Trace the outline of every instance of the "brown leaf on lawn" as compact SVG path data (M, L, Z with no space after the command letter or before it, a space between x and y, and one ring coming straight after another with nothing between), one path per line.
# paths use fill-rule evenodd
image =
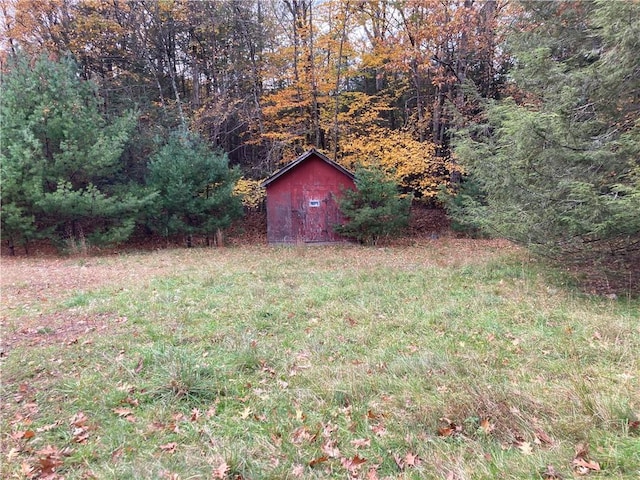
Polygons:
M131 409L120 407L112 409L112 411L119 417L126 417L132 415L133 413Z
M541 444L549 445L553 445L554 443L553 439L545 432L542 430L538 428L534 429L536 440Z
M563 476L555 470L555 469L552 465L548 465L545 470L541 473L543 480L559 480L563 479Z
M299 445L305 442L311 442L315 440L318 435L311 434L306 426L301 426L292 432L291 437L291 441L295 444Z
M462 432L462 427L452 422L450 423L444 427L438 428L438 435L443 437L447 437L452 436L458 434Z
M340 451L336 445L336 442L332 440L328 440L321 446L321 450L324 454L330 458L336 458L340 456Z
M480 423L480 427L484 433L488 435L489 434L495 429L495 425L490 422L490 419L486 418L483 418Z
M593 471L600 471L600 467L599 463L592 460L588 460L579 457L574 459L572 463L576 472L581 475L585 475Z
M370 420L377 420L383 417L383 415L381 414L376 413L371 410L368 410L367 413L367 418Z
M216 479L225 479L230 468L226 461L222 461L222 463L215 468L213 472L213 478Z
M375 466L370 467L366 475L366 480L379 480L379 477L377 471L378 465L373 465Z
M85 426L88 421L88 417L82 412L79 412L72 416L70 420L70 424L77 427L81 427Z
M89 433L87 429L85 428L75 428L72 433L73 437L73 441L77 443L84 443L89 437Z
M56 448L50 445L37 452L35 452L42 456L38 459L40 467L41 475L48 475L54 473L56 468L62 465L63 463L60 455L60 451Z
M114 462L118 460L123 454L124 453L124 449L121 447L119 447L111 453L111 461Z
M202 414L200 410L198 408L194 407L191 412L191 416L190 420L193 422L197 422L200 418Z
M352 458L341 457L341 463L344 468L353 474L357 472L362 464L366 462L366 459L362 458L356 455Z
M163 451L167 453L175 453L177 447L177 443L175 442L171 442L163 445L160 445L159 448Z
M364 448L369 447L371 443L371 439L355 439L350 442L352 446L353 446L357 449L358 448Z
M142 357L141 357L138 362L136 368L134 369L134 373L137 374L141 372L144 366L144 362Z
M528 456L533 454L533 448L530 442L523 441L517 443L517 447L523 454Z
M140 406L139 405L139 400L134 398L128 397L125 398L125 399L121 401L121 403L130 405L134 407Z
M35 437L35 432L32 430L28 430L24 431L17 431L12 433L11 436L14 440L28 440L34 437Z
M421 462L420 458L416 455L408 451L404 458L405 464L408 467L414 467L418 466Z
M582 443L580 443L576 445L574 458L586 458L588 455L588 451L589 449L588 444Z
M30 465L25 462L22 462L21 467L21 473L27 478L32 478L36 475L35 469L34 467Z
M322 424L322 436L325 438L330 438L333 433L336 429L337 427L331 423L330 422L326 424Z
M330 459L326 456L321 456L310 461L309 464L310 467L313 467L321 463L328 461Z
M303 476L304 472L304 466L300 464L294 464L293 468L292 469L292 475L296 478L300 478Z
M55 422L36 429L36 432L40 433L49 431L61 425L62 423L61 421L57 421Z
M382 437L382 436L386 435L387 431L386 427L384 425L380 424L376 424L371 426L371 430L378 436Z

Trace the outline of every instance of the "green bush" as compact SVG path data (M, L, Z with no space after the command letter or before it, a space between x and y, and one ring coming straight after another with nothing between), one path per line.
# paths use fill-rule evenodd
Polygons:
M365 244L374 245L383 237L391 237L401 235L408 225L412 196L400 196L398 186L393 180L388 178L383 170L373 167L359 167L355 172L357 190L345 190L339 201L339 208L341 212L347 219L346 224L334 226L334 230L339 234Z

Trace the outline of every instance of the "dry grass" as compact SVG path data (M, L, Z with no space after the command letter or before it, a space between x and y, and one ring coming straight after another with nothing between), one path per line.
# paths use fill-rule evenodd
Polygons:
M601 478L637 478L640 471L640 342L639 301L588 297L575 290L562 272L550 271L507 242L444 238L382 248L363 248L354 246L273 248L261 246L214 249L173 250L77 258L2 258L2 478L227 478L231 479L292 478L448 478L568 478L585 475Z

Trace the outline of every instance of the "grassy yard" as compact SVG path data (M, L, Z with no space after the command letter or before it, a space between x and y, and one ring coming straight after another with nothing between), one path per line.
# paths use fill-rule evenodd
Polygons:
M402 479L639 478L640 470L640 300L582 295L565 276L530 260L525 253L503 242L444 239L409 247L379 248L342 247L290 248L251 247L180 250L81 258L2 259L2 381L1 392L2 478L129 479Z

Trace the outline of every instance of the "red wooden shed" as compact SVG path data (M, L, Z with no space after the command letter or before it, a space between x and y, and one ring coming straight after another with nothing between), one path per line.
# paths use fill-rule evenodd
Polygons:
M312 243L345 241L345 239L334 232L332 226L343 222L343 218L338 208L337 199L343 190L355 188L354 175L343 167L316 150L311 149L266 179L261 185L266 188L267 222L267 237L269 243L292 243L301 242Z

